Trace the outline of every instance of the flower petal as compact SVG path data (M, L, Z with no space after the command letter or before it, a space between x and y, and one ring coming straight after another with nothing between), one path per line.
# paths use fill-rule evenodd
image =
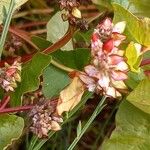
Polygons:
M113 79L118 81L127 79L128 78L127 74L121 71L111 71L111 75Z
M114 40L114 46L118 47L121 43L122 41L126 39L126 36L118 33L114 33L113 32L112 37Z
M101 87L107 89L109 86L110 81L109 76L107 76L103 75L99 80L98 83L100 86Z
M137 43L134 43L135 49L136 47L137 55L140 56L141 51L142 47L141 44Z
M127 89L127 87L123 81L118 81L112 80L113 87L114 87L118 89Z
M113 30L113 32L122 33L124 32L126 26L126 22L124 21L120 22L118 22L118 23L114 25Z
M122 60L123 62L123 57L116 55L110 55L112 56L108 57L108 63L112 65L115 65L121 62Z
M84 68L86 73L91 77L96 77L98 75L99 71L97 70L98 69L91 65L89 65Z
M106 95L110 97L117 98L117 97L121 97L121 94L113 87L109 87L106 92Z
M121 61L121 62L117 64L115 69L117 70L124 71L128 70L128 65L123 61Z
M80 74L79 77L81 81L88 85L90 84L94 84L95 82L95 80L91 78L86 75L82 74Z
M110 39L106 41L103 45L103 50L109 53L110 52L111 52L114 46L114 40L112 39Z

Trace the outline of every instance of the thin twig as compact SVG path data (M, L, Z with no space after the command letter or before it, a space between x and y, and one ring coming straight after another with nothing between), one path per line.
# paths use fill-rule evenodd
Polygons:
M142 61L140 66L142 66L149 65L150 63L150 59L146 59Z
M10 100L10 96L8 96L4 97L4 99L2 100L2 104L0 108L0 110L3 110L6 106Z
M36 30L30 31L30 34L33 35L42 34L47 32L47 29L38 29L40 30Z
M25 17L23 16L34 14L43 14L48 13L48 14L53 12L55 10L51 8L49 9L33 9L30 11L24 11L20 13L15 14L13 17L14 18Z
M61 68L59 69L63 70L67 72L71 72L76 71L74 69L64 66L64 65L59 63L52 59L51 61L51 65L52 64L58 68Z
M16 26L18 27L16 28L23 29L36 26L46 25L47 23L47 21L37 21L35 22L36 21L24 24L20 24Z
M11 108L6 108L1 110L0 108L0 114L9 113L14 113L15 112L26 111L31 109L35 106L29 105L31 106L23 106Z

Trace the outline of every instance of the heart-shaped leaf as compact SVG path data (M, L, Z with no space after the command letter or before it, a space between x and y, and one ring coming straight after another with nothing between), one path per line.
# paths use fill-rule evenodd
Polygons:
M62 12L61 14L61 12L57 12L49 21L47 24L47 40L53 43L57 42L58 40L64 36L68 29L69 25L70 24L66 21L64 22L61 17ZM73 47L71 39L66 45L61 48L61 49L66 51L73 50Z

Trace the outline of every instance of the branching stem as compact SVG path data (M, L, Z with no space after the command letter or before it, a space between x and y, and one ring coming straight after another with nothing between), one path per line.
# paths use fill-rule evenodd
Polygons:
M28 105L30 106L23 106L11 108L0 109L0 114L8 113L12 113L16 112L25 111L29 110L33 108L33 105Z

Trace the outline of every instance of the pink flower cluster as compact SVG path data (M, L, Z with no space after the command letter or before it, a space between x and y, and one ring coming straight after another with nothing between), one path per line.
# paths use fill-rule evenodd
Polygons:
M10 65L6 63L5 62L5 67L0 69L0 86L5 90L8 92L9 91L14 91L14 87L15 88L17 87L17 83L15 82L20 82L21 80L21 76L20 78L21 72L21 66L20 59L18 59L11 65Z
M88 89L89 91L98 93L99 94L103 94L113 98L120 97L121 95L120 90L122 90L126 89L126 85L124 84L123 80L127 79L127 75L128 67L123 56L124 55L124 51L119 49L119 47L122 42L126 37L122 34L125 28L125 22L120 22L114 25L111 20L111 19L107 18L97 26L92 35L91 44L91 53L92 57L91 64L85 67L84 70L85 72L80 74L79 76L80 78L84 83Z

